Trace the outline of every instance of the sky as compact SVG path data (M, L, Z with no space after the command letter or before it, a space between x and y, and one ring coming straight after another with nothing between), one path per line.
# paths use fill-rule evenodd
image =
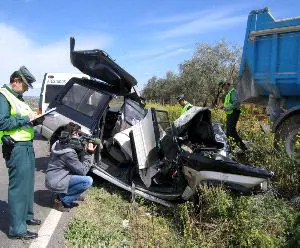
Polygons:
M23 64L35 75L37 81L34 85L34 89L24 93L28 96L38 96L41 88L43 77L46 72L80 72L70 63L69 54L69 38L74 36L76 41L75 50L100 49L105 51L122 67L137 79L138 83L137 89L141 90L152 76L164 77L167 71L177 72L179 64L190 58L199 43L205 43L214 44L223 39L234 44L243 45L248 14L251 10L269 7L272 15L276 19L300 16L300 0L251 0L246 1L234 0L212 0L208 1L196 0L86 0L0 0L0 53L1 57L0 76L0 85L9 83L9 76Z

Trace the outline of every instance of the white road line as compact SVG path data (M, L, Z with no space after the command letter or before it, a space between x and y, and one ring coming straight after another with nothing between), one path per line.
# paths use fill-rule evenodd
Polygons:
M62 212L52 209L41 227L38 233L38 238L33 241L32 242L29 248L46 248L57 225L61 217L62 213Z

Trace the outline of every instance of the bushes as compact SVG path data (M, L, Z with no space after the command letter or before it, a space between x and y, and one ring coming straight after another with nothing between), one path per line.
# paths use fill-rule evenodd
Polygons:
M300 227L296 220L299 215L289 207L286 201L275 197L271 195L243 196L239 196L233 195L221 187L213 188L209 188L202 185L199 189L199 202L193 204L185 203L178 207L180 214L185 217L182 219L184 243L188 247L194 246L195 247L287 247L295 243L295 226Z
M262 131L260 127L260 123L251 115L246 115L246 111L241 115L240 126L240 130L242 134L243 139L250 141L252 145L249 151L246 155L246 162L254 166L263 167L270 170L274 171L276 177L272 180L277 191L284 197L289 198L299 194L300 178L300 166L297 165L295 161L291 160L286 153L283 144L278 146L277 148L274 148L274 134L270 132L266 133Z
M270 132L265 133L261 127L261 123L257 119L255 113L261 113L262 109L254 108L251 106L243 106L239 122L237 127L242 139L250 142L249 150L240 162L246 163L258 167L262 167L272 171L275 173L275 178L272 180L275 187L279 194L287 198L290 198L299 194L300 192L300 166L297 165L295 161L291 160L285 152L283 145L279 145L275 150L274 145L274 134ZM224 112L218 109L214 109L212 112L213 120L223 123L225 128L226 116ZM238 160L238 155L235 154Z
M162 110L164 110L168 111L169 119L169 120L171 123L180 116L181 106L179 104L175 105L164 105L164 106L156 104L148 104L147 103L146 108L154 108Z

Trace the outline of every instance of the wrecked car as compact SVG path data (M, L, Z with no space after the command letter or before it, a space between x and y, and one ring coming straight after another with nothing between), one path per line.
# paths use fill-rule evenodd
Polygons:
M95 154L91 171L95 174L121 188L152 201L171 207L174 202L189 200L195 195L197 186L203 183L211 185L223 185L237 192L253 192L265 185L274 174L264 169L238 163L231 157L228 147L226 136L220 124L213 124L211 120L211 111L207 108L193 107L171 124L169 123L168 112L152 108L146 110L144 100L134 91L134 87L137 83L136 79L118 65L103 50L92 50L74 51L75 41L72 37L70 43L71 47L70 54L72 64L82 72L92 78L72 78L50 104L49 108L56 107L56 111L47 116L41 128L41 133L50 140L50 146L57 140L64 125L71 121L78 123L85 134L101 140L101 145L99 145ZM49 122L55 123L53 130L49 130Z

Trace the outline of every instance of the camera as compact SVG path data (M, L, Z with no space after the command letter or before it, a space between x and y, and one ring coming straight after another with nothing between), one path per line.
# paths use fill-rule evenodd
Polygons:
M100 145L101 147L101 140L97 138L93 138L93 137L81 132L77 133L80 135L78 136L73 136L70 132L64 131L62 131L60 136L59 139L60 143L69 143L70 146L74 149L78 151L79 151L83 150L85 146L89 143L91 143L95 145Z
M99 138L95 138L86 134L85 134L81 132L79 134L79 138L81 141L81 143L86 144L91 143L95 145L101 145L101 140Z

